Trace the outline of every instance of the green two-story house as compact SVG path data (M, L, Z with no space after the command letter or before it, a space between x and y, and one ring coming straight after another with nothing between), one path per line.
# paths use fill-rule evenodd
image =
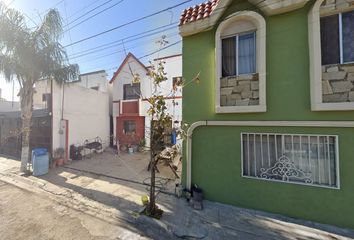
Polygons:
M183 75L185 79L192 79L200 72L200 84L188 84L183 91L183 118L190 126L184 152L183 180L188 189L195 183L202 188L207 199L243 207L257 209L354 229L354 0L213 0L184 10L180 23L180 33L183 38Z

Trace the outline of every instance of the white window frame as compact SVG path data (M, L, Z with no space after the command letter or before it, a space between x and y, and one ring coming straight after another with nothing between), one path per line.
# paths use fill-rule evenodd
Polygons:
M334 135L312 134L298 134L278 133L274 133L254 132L242 132L240 133L241 155L241 177L243 178L254 179L265 181L275 182L289 184L303 185L305 186L316 187L332 189L339 190L340 188L340 171L339 166L340 168L339 161L339 139L338 135ZM243 162L244 162L243 156L244 158L243 149L243 136L244 134L253 135L259 135L286 136L317 137L334 137L335 139L335 162L336 186L330 186L315 184L306 183L291 181L286 181L271 179L269 179L258 177L244 175L244 166Z
M220 23L216 31L215 38L215 59L216 68L215 79L215 113L236 113L259 112L266 112L266 23L264 18L259 14L255 12L251 11L241 11L233 14L227 17L224 21ZM256 27L256 40L256 71L259 77L259 105L245 106L221 106L220 101L220 81L222 77L222 31L232 23L239 20L244 20L252 22Z
M320 7L324 0L317 0L314 4L309 12L308 17L308 25L309 47L310 69L310 82L311 104L311 111L341 111L354 110L354 102L330 103L324 103L322 93L322 65L321 61L322 57L321 48L320 23ZM342 38L342 34L340 31L340 38ZM343 54L341 54L340 58L342 59ZM343 53L343 49L339 51Z

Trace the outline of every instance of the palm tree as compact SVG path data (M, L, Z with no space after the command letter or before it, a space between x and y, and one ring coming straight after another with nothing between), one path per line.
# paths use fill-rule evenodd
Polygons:
M22 126L21 131L22 135L21 172L25 172L29 157L29 142L30 136L33 105L33 100L34 86L37 80L48 79L63 83L66 81L76 79L79 73L78 65L70 65L64 47L58 42L63 32L61 18L59 12L52 8L44 17L41 24L34 28L30 28L26 25L24 16L16 10L7 8L0 2L0 71L5 77L7 81L18 81L20 88L19 94L20 98Z

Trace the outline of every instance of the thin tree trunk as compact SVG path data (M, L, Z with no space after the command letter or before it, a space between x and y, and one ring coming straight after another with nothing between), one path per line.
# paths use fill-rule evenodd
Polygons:
M26 172L28 163L29 162L30 152L29 150L31 125L32 116L33 104L33 86L32 81L23 81L23 85L20 93L21 103L21 114L22 124L21 128L22 136L22 141L21 162L21 166L20 171L22 172Z
M150 213L153 214L154 214L155 208L155 176L155 171L156 165L154 156L152 155L151 175L150 198Z
M151 120L150 127L150 165L151 177L150 190L150 194L149 211L152 215L155 208L155 166L155 155L154 146L156 145L154 141L154 138L153 133L154 135L153 126L153 120Z

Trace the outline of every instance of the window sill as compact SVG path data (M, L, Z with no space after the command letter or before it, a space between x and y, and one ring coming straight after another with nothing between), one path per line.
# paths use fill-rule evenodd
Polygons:
M141 98L137 98L135 99L126 99L120 100L123 102L135 102L139 100Z
M220 78L228 78L226 79L232 78L236 78L238 80L254 80L254 78L258 78L258 72L254 72L254 73L241 74L235 75L223 76Z
M243 178L251 180L257 180L261 181L277 183L290 184L298 185L303 186L312 187L316 187L328 189L335 190L340 190L340 187L338 186L329 186L313 184L309 184L298 182L285 181L272 179L268 179L256 177L246 176L242 175L242 179Z
M337 63L325 64L320 65L323 67L341 66L350 66L354 65L354 61L350 61L350 62Z
M312 106L311 110L314 111L350 111L354 110L354 102L340 102L336 103L319 103Z
M215 111L217 113L247 113L262 112L266 112L266 106L264 105L255 105L253 106L216 106Z

